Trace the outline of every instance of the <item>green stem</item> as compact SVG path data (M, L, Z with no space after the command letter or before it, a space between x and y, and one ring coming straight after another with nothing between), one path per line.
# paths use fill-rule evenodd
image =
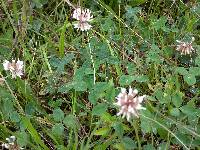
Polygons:
M136 124L137 122L135 120L133 123L132 121L132 126L133 126L135 131L136 137L138 144L138 150L139 150L143 149L141 148L141 144L138 133L138 125Z
M96 80L96 75L95 64L92 52L91 46L89 41L88 39L89 44L88 42L89 45L90 57L92 63L93 71L93 82L95 86Z

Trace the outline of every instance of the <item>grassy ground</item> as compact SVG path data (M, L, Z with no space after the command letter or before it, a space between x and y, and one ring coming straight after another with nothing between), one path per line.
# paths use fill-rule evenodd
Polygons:
M161 149L200 149L200 125L199 121L200 115L200 36L200 2L196 0L189 1L185 0L117 0L70 0L71 4L75 6L79 5L92 11L93 18L91 22L92 28L83 32L73 28L76 20L72 18L73 8L70 4L64 1L52 0L0 0L0 62L15 60L20 60L24 62L23 73L22 77L12 78L11 72L0 65L0 142L5 144L7 138L12 135L16 137L15 145L9 148L15 150L21 148L37 150L44 149L74 150L78 149L82 150L93 149L98 150L111 149L126 150L131 149L148 150ZM119 107L114 104L121 88L130 88L139 90L138 96L148 95L141 105L147 109L139 111L139 118L133 116L130 121L116 115L119 111ZM177 40L188 43L192 42L193 52L184 56L177 48L178 44Z

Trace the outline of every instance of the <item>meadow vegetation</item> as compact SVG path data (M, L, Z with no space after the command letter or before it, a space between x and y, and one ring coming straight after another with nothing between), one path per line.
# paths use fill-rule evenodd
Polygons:
M200 42L200 0L195 0L0 0L0 137L0 141L3 149L17 150L21 149L40 150L104 150L108 149L117 150L151 150L200 149Z

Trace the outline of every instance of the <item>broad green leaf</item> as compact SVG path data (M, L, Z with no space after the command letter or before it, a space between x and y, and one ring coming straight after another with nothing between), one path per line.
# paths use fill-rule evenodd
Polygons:
M60 122L64 119L64 115L63 111L59 108L58 109L54 109L53 112L53 117L56 122Z
M183 95L183 93L176 91L178 92L175 92L172 96L172 102L176 107L180 107L183 101L182 99Z
M168 132L163 128L157 128L157 132L162 139L166 139L168 134Z
M110 80L108 84L109 84L109 88L106 89L106 93L105 98L107 101L112 102L115 100L115 89L114 85L113 80Z
M68 93L72 88L73 90L73 84L72 83L68 83L66 84L65 84L61 86L58 88L58 92L63 93Z
M155 30L164 29L165 29L165 25L167 21L167 18L164 16L160 17L159 19L155 20L152 22L152 26Z
M116 122L113 127L114 128L116 133L118 136L119 137L121 137L119 138L123 137L124 131L122 123Z
M95 92L95 91L92 90L89 94L88 99L89 97L89 100L93 105L96 104L100 96L100 94Z
M86 82L82 81L76 81L78 82L75 81L73 82L72 82L74 90L77 91L86 91L87 90L87 86Z
M119 84L122 86L129 85L135 80L135 77L130 75L122 75L119 80Z
M176 70L176 72L180 74L181 75L187 75L188 73L188 71L183 67L177 67Z
M200 67L190 67L189 72L189 74L196 76L200 76Z
M190 86L195 84L196 83L196 79L194 75L190 74L186 74L188 75L184 75L184 80L189 86L190 84Z
M108 104L103 103L99 103L101 104L98 104L93 108L92 113L94 115L100 116L104 113L106 112L108 106L106 105Z
M24 131L20 131L17 136L17 143L22 147L26 146L28 143L28 139L29 141L28 136L28 134Z
M58 136L62 136L64 132L64 128L63 124L59 123L55 124L52 128L52 132L53 134Z
M74 129L79 128L79 125L77 120L75 116L71 114L70 114L66 116L63 121L64 125L69 128L73 128Z
M50 64L55 68L56 68L58 73L61 74L65 73L65 65L66 65L71 62L74 57L74 54L69 54L67 55L62 58L61 59L56 57L52 57L50 60Z
M122 143L124 144L125 149L130 150L137 148L135 141L134 141L129 137L125 137L122 139Z
M110 127L105 127L101 128L95 131L94 134L95 135L99 135L103 136L104 135L108 135L106 134L110 131Z
M188 116L194 116L192 117L196 116L200 116L199 112L200 114L200 112L192 106L188 105L184 105L186 106L182 106L180 109L182 112Z
M13 111L12 113L11 111L10 117L11 121L15 122L19 122L21 120L20 117L20 115L16 112L18 111Z
M142 149L147 150L156 150L152 144L148 144L142 147L144 148Z
M136 77L136 81L139 82L143 82L147 83L149 80L148 76L146 75L140 75Z
M180 110L177 108L174 108L170 109L170 114L173 116L178 117L180 114Z
M106 89L107 91L110 87L110 84L106 82L96 82L96 83L91 91L90 90L89 97L88 96L89 100L92 104L96 104L98 100L99 99L104 97L105 95L106 97Z

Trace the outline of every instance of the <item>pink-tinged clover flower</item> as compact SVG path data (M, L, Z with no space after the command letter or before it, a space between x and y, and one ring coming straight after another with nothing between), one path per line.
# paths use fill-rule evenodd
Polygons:
M76 19L78 22L74 24L74 28L80 29L82 31L86 31L90 29L92 26L87 22L92 21L90 20L94 17L91 15L91 11L88 9L82 9L79 7L77 8L73 11L73 13L72 18Z
M138 90L136 89L133 90L130 86L128 93L127 92L125 88L122 88L121 91L116 98L117 100L116 105L120 107L118 108L120 109L118 113L117 112L117 116L122 115L122 118L126 117L129 122L130 120L130 118L135 116L135 117L139 118L139 115L138 110L142 109L144 110L147 108L142 107L141 102L142 104L142 102L146 96L146 95L141 96L137 96L138 92Z
M191 42L185 42L177 40L176 40L178 44L177 45L176 50L180 52L182 54L180 55L184 55L191 54L193 51L194 53L194 50L192 46L192 42L195 40L193 36Z
M17 60L17 62L14 60L11 61L13 62L10 62L6 60L3 62L4 70L8 71L6 70L9 70L12 74L12 78L16 78L16 76L20 77L20 79L23 74L23 61Z

